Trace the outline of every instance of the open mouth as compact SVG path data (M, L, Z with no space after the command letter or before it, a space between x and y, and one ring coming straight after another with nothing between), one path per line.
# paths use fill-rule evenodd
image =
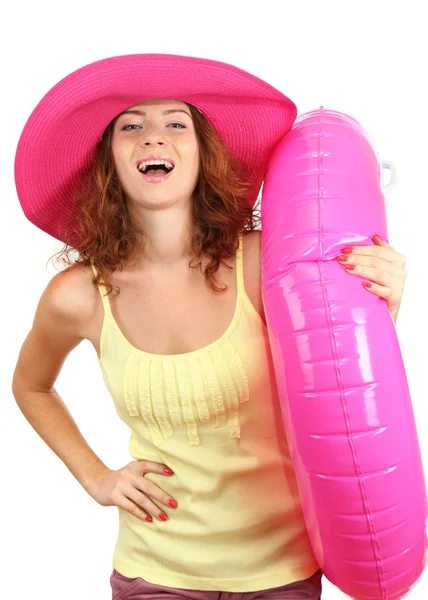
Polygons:
M170 161L156 160L151 160L147 161L142 161L137 167L140 172L144 175L151 178L153 177L156 178L163 178L170 173L174 169L174 165Z

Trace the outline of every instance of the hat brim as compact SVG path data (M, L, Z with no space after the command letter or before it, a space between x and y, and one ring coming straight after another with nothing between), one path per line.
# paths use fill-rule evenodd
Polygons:
M15 160L15 181L19 199L26 217L40 229L62 241L76 210L74 200L77 186L94 157L95 150L106 127L118 114L131 106L153 98L173 98L196 106L213 125L226 144L231 155L240 161L248 180L254 184L254 192L247 198L251 205L255 203L266 171L269 155L277 143L291 128L297 116L297 108L291 100L269 84L248 72L223 62L186 56L163 54L139 54L113 57L92 63L75 71L56 84L40 101L30 116L19 139Z

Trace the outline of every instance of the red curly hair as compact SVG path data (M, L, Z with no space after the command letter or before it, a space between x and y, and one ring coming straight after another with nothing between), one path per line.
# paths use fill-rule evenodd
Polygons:
M200 259L203 253L211 258L204 271L207 282L214 291L225 291L228 287L220 288L215 284L215 275L223 259L232 257L236 253L239 233L244 229L251 231L259 228L261 214L246 201L247 195L252 192L252 184L245 178L241 164L230 156L225 144L212 125L195 106L186 103L190 110L199 146L200 158L199 178L193 194L192 217L193 222L192 251L195 255L189 263L190 269L201 265L201 260L192 265L193 260ZM95 160L83 180L76 198L77 214L71 226L77 234L79 241L68 239L59 254L61 261L70 267L74 264L89 266L93 263L99 274L91 280L94 285L100 285L102 277L109 295L113 288L109 275L117 269L121 270L133 252L141 243L142 235L130 218L125 194L117 175L112 155L111 142L116 118L106 129L96 150ZM73 252L79 256L73 261L69 256Z

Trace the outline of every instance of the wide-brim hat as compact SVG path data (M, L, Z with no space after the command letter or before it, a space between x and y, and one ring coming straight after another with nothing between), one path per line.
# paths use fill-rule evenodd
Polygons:
M261 187L271 152L281 138L289 132L297 116L297 108L291 100L271 85L244 70L223 62L187 56L164 54L134 54L108 58L90 64L71 73L54 86L40 101L26 122L18 143L15 160L15 179L18 196L25 215L34 225L61 241L74 237L69 225L76 214L76 192L81 180L94 158L96 148L105 129L116 116L131 106L153 98L170 98L193 104L209 120L225 143L231 155L240 161L248 181L254 184L247 200L253 206Z

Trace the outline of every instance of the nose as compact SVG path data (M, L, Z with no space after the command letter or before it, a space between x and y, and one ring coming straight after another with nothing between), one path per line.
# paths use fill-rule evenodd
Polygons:
M165 142L160 135L152 135L148 136L144 136L144 138L140 141L140 145L143 147L152 146L156 145L161 146L165 145Z
M165 142L158 139L157 141L153 140L155 139L149 138L141 142L140 145L143 147L149 147L153 145L157 145L161 146L165 145Z
M143 147L149 146L157 144L158 145L164 145L165 141L163 131L161 128L147 124L145 128L142 132L140 140L140 145Z

